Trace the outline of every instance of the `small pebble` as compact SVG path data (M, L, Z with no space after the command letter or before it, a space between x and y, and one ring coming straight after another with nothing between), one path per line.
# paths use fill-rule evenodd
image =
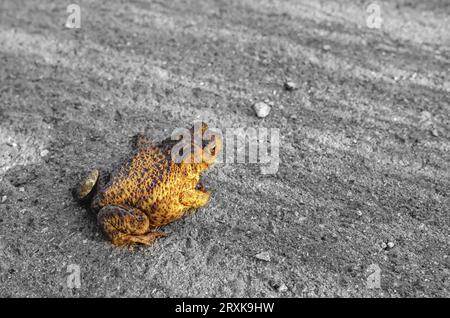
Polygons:
M5 194L3 197L2 195L1 202L1 203L5 203L7 199L7 197Z
M260 253L256 255L255 254L255 258L268 262L270 262L271 259L270 256L269 252L265 251Z
M49 153L50 152L46 149L42 150L40 153L41 157L46 157Z
M329 45L324 45L323 48L325 51L329 51L331 48L331 46Z
M268 116L271 110L271 107L265 103L263 102L256 102L253 107L255 111L257 116L261 118L264 118Z
M356 213L360 218L363 214L362 211L358 210L357 209Z
M281 284L278 289L279 292L281 293L286 292L288 291L288 287L284 284Z
M301 223L305 222L307 218L303 216L301 216L298 218L298 222Z
M430 112L426 111L422 111L421 113L421 117L422 121L428 120L432 118L432 114Z
M19 192L25 192L25 188L23 187L21 187L17 190L19 190Z
M384 249L388 248L387 247L387 244L384 242L381 243L381 248Z
M429 132L433 135L431 136L438 137L439 137L439 133L438 133L437 129L433 129Z
M392 242L388 242L387 245L388 248L392 249L394 247L394 243Z
M296 83L295 83L291 81L288 81L284 83L284 88L288 91L292 91L296 89L297 89L297 87Z

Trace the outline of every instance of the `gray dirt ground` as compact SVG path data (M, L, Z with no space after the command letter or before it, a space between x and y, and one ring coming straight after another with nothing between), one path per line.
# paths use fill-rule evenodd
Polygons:
M368 1L219 1L71 1L81 5L81 30L65 29L67 1L0 1L0 197L5 201L0 204L0 296L202 296L251 296L274 297L315 296L385 297L450 296L449 192L450 178L450 1L379 1L384 22L380 31L366 27ZM219 164L205 176L205 183L213 194L209 206L163 229L170 235L149 248L117 249L103 238L93 218L73 200L70 191L85 171L102 163L115 161L128 152L128 139L137 132L145 132L158 139L168 136L174 128L190 125L194 119L203 119L217 127L271 127L281 129L280 169L276 175L262 175L256 164ZM67 265L80 265L82 284L80 290L67 288ZM266 119L256 118L251 104L266 99L275 105ZM366 282L372 263L381 268L381 289L369 289ZM282 86L286 76L299 84L298 90L286 93ZM253 256L263 251L270 253L269 263ZM387 242L394 242L394 248L381 248Z

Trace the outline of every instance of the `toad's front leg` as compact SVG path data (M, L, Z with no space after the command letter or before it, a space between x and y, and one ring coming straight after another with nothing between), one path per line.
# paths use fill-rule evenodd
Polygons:
M141 244L150 245L159 237L165 236L163 232L150 231L149 220L145 213L135 208L123 206L108 205L102 208L98 213L97 220L103 231L109 238L113 244L119 246L124 245Z
M208 203L210 196L209 192L207 191L202 187L200 188L202 189L194 189L188 190L182 193L180 198L180 202L184 205L191 208L199 208L206 205Z

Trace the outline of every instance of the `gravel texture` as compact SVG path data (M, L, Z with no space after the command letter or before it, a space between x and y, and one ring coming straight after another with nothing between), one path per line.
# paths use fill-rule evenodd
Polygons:
M181 296L338 297L450 297L450 192L450 37L449 1L379 1L383 22L381 29L369 29L366 24L368 1L247 0L243 1L105 1L81 0L81 29L65 29L68 1L0 1L0 296L60 296L64 297L103 296L177 297ZM117 249L102 237L94 217L72 199L71 190L84 172L103 163L115 162L129 152L129 138L141 131L159 140L200 118L223 130L230 127L267 127L280 129L280 164L277 174L262 174L257 164L219 164L203 178L212 195L209 205L164 229L168 236L149 248ZM252 105L266 99L274 103L268 118L257 118ZM71 288L67 283L75 264L81 271L81 288ZM375 267L380 269L380 288L371 288L367 283ZM297 85L295 90L286 90L284 84L287 78ZM262 260L254 256L264 252L271 257Z

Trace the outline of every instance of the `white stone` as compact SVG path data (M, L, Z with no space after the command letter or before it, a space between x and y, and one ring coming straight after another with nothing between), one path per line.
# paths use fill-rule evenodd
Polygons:
M281 284L278 289L279 292L281 293L286 292L288 291L288 287L284 284Z
M260 253L256 255L255 254L255 258L268 262L270 262L271 258L270 257L270 253L266 251L264 251Z
M297 89L297 87L296 83L291 81L286 81L284 85L285 89L289 91L293 91L293 90Z
M42 150L40 153L41 157L46 157L49 153L50 152L46 149Z
M255 111L257 116L261 118L264 118L268 116L271 110L271 107L267 104L263 102L256 102L253 107Z

